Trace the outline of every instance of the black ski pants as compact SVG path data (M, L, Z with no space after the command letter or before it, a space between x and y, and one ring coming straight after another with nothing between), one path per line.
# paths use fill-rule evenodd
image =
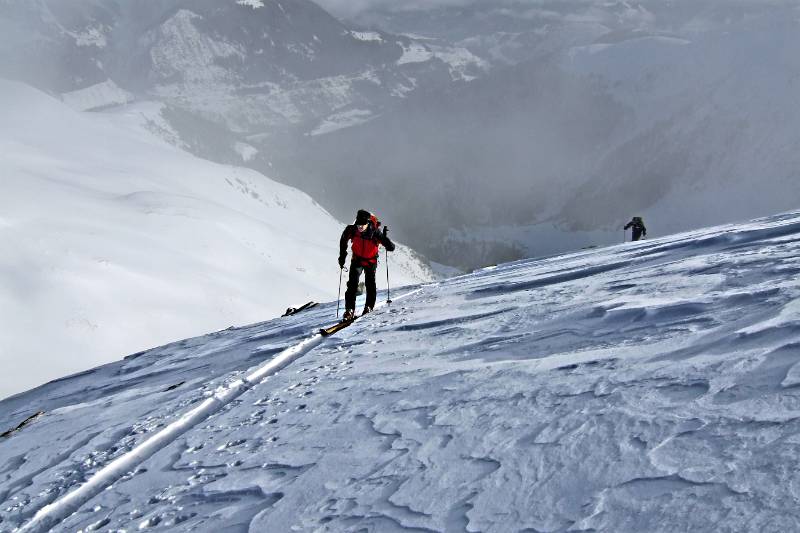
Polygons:
M639 241L642 236L642 231L641 229L633 228L632 231L632 241Z
M345 295L345 308L351 310L355 310L356 295L362 270L365 274L366 298L365 306L373 308L376 300L376 276L377 264L373 264L365 266L359 262L353 261L350 266L346 292Z

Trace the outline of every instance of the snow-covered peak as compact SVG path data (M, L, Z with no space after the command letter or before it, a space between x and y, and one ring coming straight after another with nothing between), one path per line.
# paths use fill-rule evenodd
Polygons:
M373 41L382 42L383 39L380 33L375 31L350 31L349 33L356 39L362 41Z
M0 429L21 427L1 440L0 525L38 532L55 525L68 531L237 528L258 531L653 531L793 531L800 526L793 510L800 372L799 329L800 211L760 220L539 260L525 260L410 289L333 337L324 340L314 332L335 319L335 301L293 316L163 346L0 402Z
M240 5L250 7L254 9L263 8L264 4L263 0L236 0L236 3Z

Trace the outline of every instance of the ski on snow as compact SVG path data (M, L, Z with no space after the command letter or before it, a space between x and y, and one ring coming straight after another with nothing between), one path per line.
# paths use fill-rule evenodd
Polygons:
M333 334L341 330L350 325L354 322L360 318L364 316L370 312L367 312L349 319L343 320L327 328L323 328L318 331L324 336L328 336Z
M311 301L297 308L293 308L291 307L287 309L283 317L290 316L302 311L312 308L319 304L316 302Z
M334 334L339 331L352 324L359 317L355 317L347 320L343 320L327 328L323 328L318 331L323 336L328 336Z

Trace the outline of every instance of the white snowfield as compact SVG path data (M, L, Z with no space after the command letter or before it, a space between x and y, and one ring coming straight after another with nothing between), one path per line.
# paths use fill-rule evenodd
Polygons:
M19 392L55 378L118 359L126 354L217 329L264 320L311 300L328 301L337 297L339 270L337 263L339 239L343 226L305 194L248 169L211 163L170 146L142 126L159 127L147 114L158 114L158 106L136 105L101 113L82 113L23 84L0 80L0 322L0 398ZM391 257L391 280L398 285L429 280L433 276L407 248L400 246ZM382 264L379 286L386 287Z
M203 531L236 530L289 532L522 531L798 531L800 523L797 464L800 428L800 214L796 213L546 259L522 261L419 287L419 291L365 317L333 337L321 340L315 330L334 321L335 302L292 316L175 343L53 383L0 402L0 429L11 428L41 410L44 414L0 442L0 529L37 531L50 509L64 509L72 494L106 475L114 461L128 461L118 479L59 521L46 524L56 531ZM225 399L202 420L160 442L152 455L137 455L146 442L216 397ZM275 374L269 373L288 357L294 360Z

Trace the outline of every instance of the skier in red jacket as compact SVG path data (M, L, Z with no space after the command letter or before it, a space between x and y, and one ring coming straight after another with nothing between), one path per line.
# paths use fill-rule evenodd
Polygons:
M340 254L338 260L340 268L344 268L347 252L348 241L352 241L352 249L353 255L350 266L349 275L345 297L345 311L343 319L348 320L354 318L356 294L362 270L365 274L365 282L367 295L363 314L369 313L374 308L376 297L376 274L379 251L379 245L383 245L388 251L395 251L395 245L388 237L388 227L384 226L383 231L378 230L381 224L374 215L364 210L359 210L354 224L346 226L341 236L340 243Z

